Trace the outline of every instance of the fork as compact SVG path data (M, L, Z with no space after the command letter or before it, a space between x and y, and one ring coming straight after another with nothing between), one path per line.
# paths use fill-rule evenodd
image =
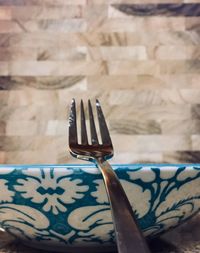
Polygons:
M70 152L74 157L85 160L90 161L95 163L102 173L107 193L109 199L114 226L116 240L119 253L150 253L150 251L139 227L131 206L119 180L113 169L106 160L113 156L113 146L103 113L99 101L96 99L96 107L102 143L100 145L98 138L95 123L91 102L88 99L88 106L90 127L91 139L91 144L89 144L85 118L84 105L82 99L80 104L81 124L81 140L79 144L78 140L75 99L72 99L69 121L69 144Z

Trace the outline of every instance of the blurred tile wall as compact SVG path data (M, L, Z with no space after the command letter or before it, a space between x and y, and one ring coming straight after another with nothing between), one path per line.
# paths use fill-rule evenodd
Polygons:
M67 148L68 143L67 120L69 105L74 96L78 103L82 97L85 102L89 98L94 102L96 97L101 101L111 132L116 154L111 162L120 163L151 162L155 163L200 162L200 2L196 0L142 0L24 0L0 0L0 163L10 164L27 163L81 163L69 155Z

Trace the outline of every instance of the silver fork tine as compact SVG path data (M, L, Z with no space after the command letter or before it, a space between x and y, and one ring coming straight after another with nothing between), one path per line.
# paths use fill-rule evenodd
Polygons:
M96 130L94 119L92 108L90 100L88 100L88 104L89 116L90 122L91 138L92 144L99 144Z
M86 127L85 116L84 109L83 100L81 100L81 107L80 105L81 109L81 144L86 145L88 144L87 130Z
M96 106L98 118L100 129L101 136L102 140L102 144L105 144L113 146L112 145L112 143L109 132L105 119L100 103L98 99L96 99Z
M69 144L77 144L78 142L77 131L76 114L76 106L75 99L72 99L71 108L69 118Z

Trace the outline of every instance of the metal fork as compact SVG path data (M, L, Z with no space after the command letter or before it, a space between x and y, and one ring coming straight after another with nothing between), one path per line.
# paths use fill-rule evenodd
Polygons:
M150 253L150 251L139 227L131 206L117 176L110 165L106 160L113 156L113 148L111 139L99 101L96 99L96 106L102 143L103 144L99 144L92 108L90 100L88 100L89 119L90 123L91 141L92 144L89 144L88 140L83 101L81 100L80 108L81 116L81 141L79 145L78 141L76 111L76 106L74 98L72 101L69 119L69 143L70 153L77 158L94 162L101 171L110 203L114 226L117 245L119 253Z

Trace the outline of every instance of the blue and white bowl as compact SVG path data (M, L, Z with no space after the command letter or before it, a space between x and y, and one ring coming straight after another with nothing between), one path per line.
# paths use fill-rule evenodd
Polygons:
M110 250L115 244L113 226L110 209L101 174L93 165L16 165L12 166L0 165L0 225L2 229L22 240L24 243L35 247L60 251L72 252L87 247L87 252L102 251ZM145 236L152 237L160 234L169 229L178 225L192 216L200 210L200 164L196 164L164 165L138 164L136 165L115 165L113 166L120 179L134 210Z

